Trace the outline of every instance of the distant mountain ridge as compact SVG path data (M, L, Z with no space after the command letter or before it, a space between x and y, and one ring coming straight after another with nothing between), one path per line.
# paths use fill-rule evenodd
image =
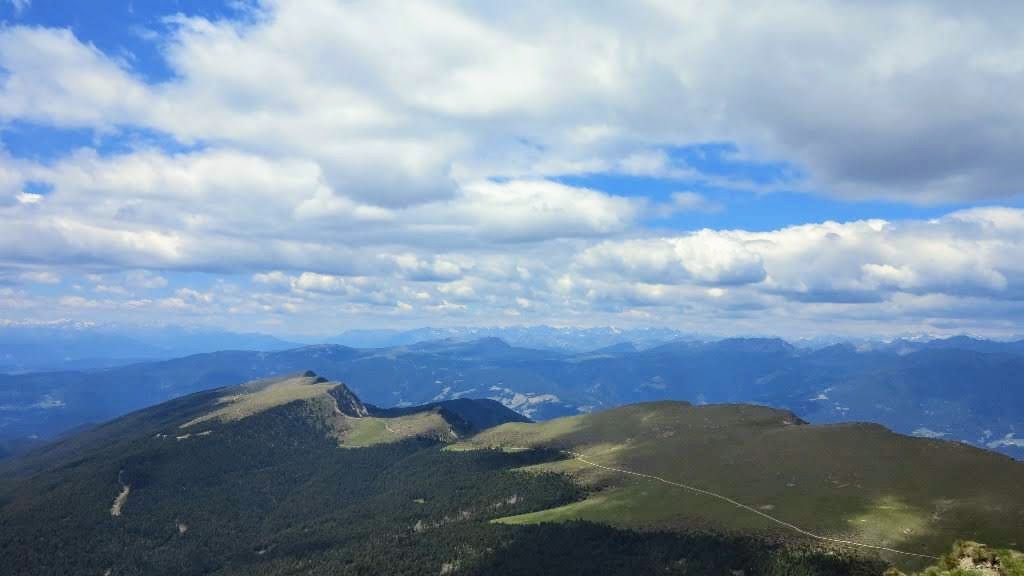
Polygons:
M698 340L703 338L694 334L666 328L626 328L602 327L584 328L541 326L507 327L475 327L421 328L409 330L351 330L327 339L326 342L360 348L388 348L438 340L469 341L487 338L498 338L515 347L555 350L570 352L587 352L628 342L639 348L646 348L677 340Z
M810 422L823 423L855 420L880 423L898 432L968 442L1017 457L1024 457L1024 353L1018 353L1016 344L954 339L873 348L843 344L814 349L796 347L781 339L739 338L707 342L675 341L648 348L620 344L586 353L518 347L492 337L468 341L453 339L415 343L391 348L359 349L336 345L318 345L273 352L228 351L94 371L0 375L0 438L49 437L71 427L106 419L184 394L241 381L310 369L329 378L356 383L355 392L372 405L389 408L470 397L490 398L530 418L540 420L637 402L676 399L698 403L748 402L789 409Z
M0 372L15 372L94 369L119 366L137 362L166 359L206 352L229 350L254 350L259 351L282 350L301 346L301 344L262 334L240 333L206 328L160 327L130 327L72 322L21 324L12 323L0 324Z

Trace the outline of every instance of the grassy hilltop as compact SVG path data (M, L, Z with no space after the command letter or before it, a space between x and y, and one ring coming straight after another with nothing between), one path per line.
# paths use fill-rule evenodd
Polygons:
M958 537L1018 548L1024 541L1024 463L958 443L907 437L870 424L808 425L789 412L749 405L694 406L680 402L658 402L628 406L598 413L529 424L514 423L493 428L456 445L455 449L490 447L521 448L541 446L578 452L590 462L644 473L720 493L815 534L938 556ZM800 539L800 534L732 504L655 481L598 468L573 459L536 465L532 470L570 473L592 492L587 499L552 509L502 519L503 523L522 524L579 519L632 528L711 529ZM919 566L922 561L883 552L881 556L905 566Z

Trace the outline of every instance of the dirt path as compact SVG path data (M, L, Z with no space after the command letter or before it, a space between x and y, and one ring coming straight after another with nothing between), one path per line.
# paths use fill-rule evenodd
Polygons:
M123 506L126 502L130 492L130 485L122 483L122 470L118 475L118 482L122 485L122 490L115 499L110 509L111 516L116 517L121 515Z
M908 556L936 560L941 559L936 556L900 550L883 546L874 545L848 540L819 535L768 514L755 508L718 493L662 478L654 475L604 465L588 460L579 453L568 451L563 452L573 457L578 461L596 468L642 478L653 480L667 485L684 489L699 494L711 497L728 503L762 517L768 520L805 536L821 541L893 553Z
M130 492L130 486L126 485L115 499L111 507L110 512L112 516L116 517L121 515L123 507L127 499Z

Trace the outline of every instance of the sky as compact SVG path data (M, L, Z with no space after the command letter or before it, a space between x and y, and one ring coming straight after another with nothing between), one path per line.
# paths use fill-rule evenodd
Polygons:
M1003 338L1024 332L1024 3L943 0L538 2L254 1L0 0L0 325L77 321L205 326L288 335L326 335L353 328L523 325L662 327L720 335L863 336L964 333Z

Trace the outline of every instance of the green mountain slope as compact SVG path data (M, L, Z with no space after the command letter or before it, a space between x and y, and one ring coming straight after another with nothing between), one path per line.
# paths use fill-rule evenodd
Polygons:
M827 554L813 547L710 532L634 531L596 523L564 523L521 527L492 521L556 508L587 498L585 491L565 475L526 472L563 458L559 452L541 449L511 453L491 450L447 451L442 447L495 423L522 419L491 402L440 403L393 412L366 406L344 386L305 374L198 393L143 410L61 440L0 464L0 573L7 574L428 574L697 574L742 572L746 574L879 574L884 563L847 554Z
M750 405L693 406L679 402L656 402L534 424L508 424L487 430L453 448L462 449L487 447L518 448L543 447L579 453L585 461L571 459L539 465L532 470L571 473L593 492L587 499L558 508L507 518L503 521L518 524L577 519L595 521L626 528L710 529L762 534L789 540L814 540L765 516L770 516L817 535L937 557L960 537L1013 548L1024 542L1024 464L1001 455L957 443L901 436L874 424L807 425L788 412ZM662 481L603 468L596 465L656 476L664 480L723 495L753 509ZM904 566L920 566L924 559L882 551L881 556ZM825 543L842 549L859 550L852 546ZM873 555L877 550L864 548L859 551Z

